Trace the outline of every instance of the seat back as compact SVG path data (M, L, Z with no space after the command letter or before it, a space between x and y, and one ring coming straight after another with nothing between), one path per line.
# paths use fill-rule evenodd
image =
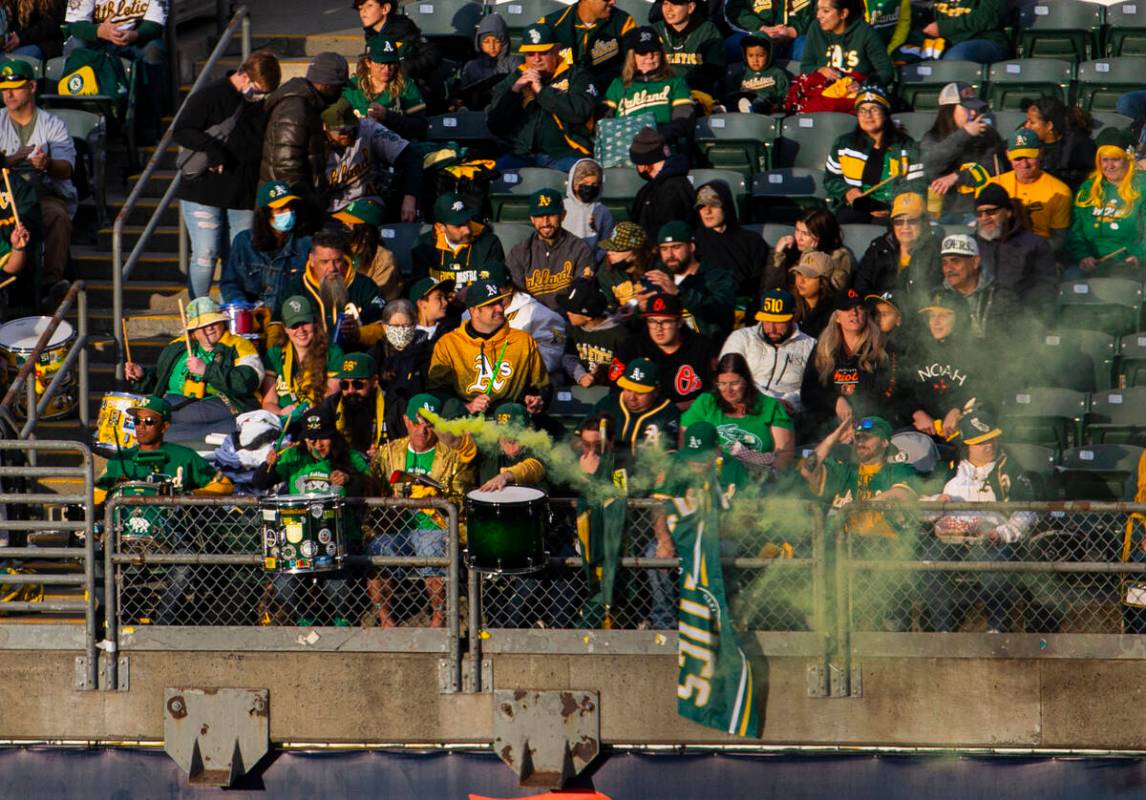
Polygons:
M432 226L420 223L396 223L380 226L380 238L383 245L393 253L396 262L402 275L409 277L412 272L412 266L411 251L419 236L425 231L429 230Z
M1114 111L1119 97L1124 93L1141 88L1146 71L1146 58L1125 56L1084 61L1077 66L1077 103L1086 110Z
M491 213L493 221L529 221L529 198L534 192L547 187L565 195L567 176L563 171L546 168L524 167L503 173L498 179L491 183L490 190Z
M892 119L912 138L918 142L934 125L939 112L927 110L928 111L900 112L892 115Z
M1091 58L1099 53L1100 35L1105 18L1103 7L1097 3L1083 2L1079 0L1053 0L1053 2L1038 2L1022 7L1019 12L1018 54L1024 58L1062 58L1077 62Z
M822 170L836 138L856 129L856 118L849 114L833 112L819 112L804 114L798 114L785 118L781 126L781 135L775 142L773 149L773 163L778 167L797 167Z
M1085 393L1056 387L1035 387L1016 392L1008 393L1003 399L1000 415L1003 429L1007 431L1008 440L1051 446L1062 450L1079 443L1081 432L1080 428L1088 407L1088 397Z
M952 60L930 61L904 65L900 69L899 92L904 101L917 111L938 109L938 96L944 85L956 81L968 83L979 93L984 85L984 67L976 62Z
M1105 54L1112 57L1123 56L1146 56L1146 6L1138 0L1127 0L1127 2L1111 5L1106 9L1107 33L1104 48Z
M1043 95L1056 96L1067 103L1070 85L1074 77L1074 62L1051 58L1032 58L997 62L989 66L988 79L988 99L993 109L1020 109L1023 99Z

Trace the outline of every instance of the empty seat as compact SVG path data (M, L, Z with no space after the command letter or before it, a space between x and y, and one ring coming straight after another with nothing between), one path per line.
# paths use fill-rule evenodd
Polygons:
M612 213L616 222L628 221L632 203L638 191L645 185L645 181L633 168L625 167L612 167L604 169L604 181L602 189L601 200Z
M1106 9L1107 33L1105 44L1105 54L1112 57L1123 56L1146 56L1146 5L1137 0L1127 0L1129 1L1110 6Z
M774 169L752 176L751 193L756 219L767 219L771 221L792 223L804 209L815 206L826 207L826 192L823 186L823 169L794 168Z
M1061 58L1077 62L1092 58L1099 53L1101 31L1104 20L1103 8L1100 4L1078 0L1053 0L1053 2L1038 2L1022 7L1019 12L1018 55L1024 58Z
M921 141L923 137L933 126L938 115L938 111L917 111L913 112L900 112L892 115L893 120L916 141Z
M1077 104L1087 111L1114 111L1119 97L1123 94L1143 87L1146 76L1146 58L1136 57L1115 57L1084 62L1078 65L1077 72L1078 79Z
M989 89L987 98L994 109L1019 109L1024 98L1034 98L1041 95L1056 96L1067 103L1070 84L1074 77L1074 62L1048 58L1035 58L998 62L990 65L988 75Z
M417 0L399 7L402 13L417 25L423 36L431 40L461 39L472 51L472 42L483 13L483 3L468 0Z
M783 120L780 137L774 143L772 161L777 168L798 167L823 170L832 146L837 138L856 129L856 118L849 114L830 112L819 112L806 114L796 114Z
M381 243L392 252L401 273L408 277L412 271L411 251L416 241L422 232L431 229L430 225L419 223L396 223L382 226L380 230Z
M502 243L503 249L507 256L515 245L529 237L534 231L533 226L527 223L501 222L492 226L493 232Z
M1122 336L1138 329L1142 300L1142 285L1138 281L1124 278L1091 278L1086 280L1071 281L1060 284L1057 302L1058 308L1058 323L1069 328L1101 331L1116 336Z
M711 167L736 170L748 178L753 174L767 169L769 144L779 133L781 117L749 113L726 113L703 117L696 123L695 140Z
M1116 372L1118 376L1118 385L1124 387L1132 387L1146 384L1146 333L1139 332L1122 337L1119 343Z
M846 247L851 250L857 264L867 250L872 241L888 232L888 228L884 225L866 224L853 224L841 225L843 242Z
M1113 387L1112 378L1117 340L1111 335L1095 330L1064 330L1043 336L1044 351L1042 363L1030 365L1041 373L1055 375L1059 380L1059 384L1082 391L1101 391ZM1092 372L1089 376L1085 374L1083 364L1087 359L1091 362Z
M1132 496L1134 476L1143 451L1141 447L1117 444L1104 444L1079 447L1063 452L1060 465L1055 469L1061 499L1070 500L1120 501Z
M1084 428L1084 440L1090 444L1117 443L1140 445L1146 443L1146 385L1124 389L1116 389L1092 394Z
M1001 425L1010 441L1025 442L1063 449L1078 444L1081 440L1081 425L1087 410L1087 395L1082 392L1054 387L1035 387L1004 395L1000 415Z
M984 67L976 62L952 60L941 60L904 65L900 70L900 83L899 94L906 103L917 111L938 109L938 96L944 85L950 82L957 81L968 83L978 91L982 88L984 80Z
M526 167L517 170L507 171L490 185L491 217L493 221L528 221L529 199L534 192L547 187L565 195L567 176L563 171L546 168Z

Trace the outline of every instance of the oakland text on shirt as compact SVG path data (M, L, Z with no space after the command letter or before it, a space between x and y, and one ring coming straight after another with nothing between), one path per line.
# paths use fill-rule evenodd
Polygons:
M620 44L618 40L613 38L595 40L590 52L590 60L593 65L599 64L612 58L618 54Z
M741 88L745 90L759 90L769 88L775 86L776 82L774 78L767 76L756 76L754 77L746 78L741 81Z
M661 90L655 92L645 89L641 89L630 96L622 98L617 104L618 116L625 116L648 107L663 105L670 102L669 95L672 87L666 83Z
M573 262L567 259L559 271L552 271L547 268L538 268L526 275L525 282L525 291L534 295L556 293L569 286L573 280Z
M966 15L972 13L974 9L969 6L961 6L961 0L954 0L954 2L939 2L935 4L934 9L936 15L941 15L947 17L957 17Z

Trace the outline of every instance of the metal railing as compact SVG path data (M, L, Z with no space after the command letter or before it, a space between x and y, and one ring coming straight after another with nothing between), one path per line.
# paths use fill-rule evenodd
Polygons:
M146 186L155 173L173 139L173 132L186 106L181 104L116 217L113 227L112 246L113 320L123 319L123 286L142 257L165 211L170 205L181 182L181 175L177 170L125 262L123 256L123 244L124 226L135 208ZM246 60L250 53L251 44L250 15L247 6L239 6L221 35L190 90L189 96L197 91L209 81L211 72L230 44L236 32L240 31L242 59ZM117 358L116 375L118 379L123 379L124 346L123 331L117 323L113 328ZM185 232L180 221L181 249L185 248Z
M77 397L79 420L85 430L89 423L88 320L87 294L84 281L77 281L72 284L15 376L0 403L0 417L20 439L26 439L31 435L42 416L63 388L68 386L73 374L78 384ZM77 311L76 338L70 345L62 361L46 387L40 394L35 371L45 350L74 303ZM22 390L25 394L24 402L25 418L21 426L13 407Z

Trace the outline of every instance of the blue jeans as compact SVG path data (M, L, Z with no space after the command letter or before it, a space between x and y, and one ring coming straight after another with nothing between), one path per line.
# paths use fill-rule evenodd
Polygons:
M286 616L289 625L292 620L297 624L308 621L313 625L332 624L336 625L348 623L353 615L351 584L353 579L347 569L331 572L293 575L286 573L276 575L272 582L274 601ZM311 593L312 581L314 588L315 597Z
M554 169L564 172L568 172L576 162L580 160L582 156L572 156L558 158L542 153L525 156L510 154L504 155L497 159L496 168L502 171L516 169L523 167L542 167Z
M1123 94L1119 98L1116 105L1116 111L1119 113L1137 120L1146 116L1146 90L1138 90Z
M1009 54L1007 47L991 40L981 39L971 39L953 46L944 53L943 60L961 60L974 62L982 64L988 64L1008 59Z
M16 55L29 56L44 61L43 52L39 46L35 45L23 45L10 51L9 55L16 56Z
M188 274L189 293L192 298L208 296L217 260L221 259L225 262L228 256L230 243L234 236L250 227L254 211L247 209L227 209L205 205L186 200L180 200L181 215L188 231L190 248Z
M655 630L673 630L677 628L677 583L679 570L673 569L647 569L651 599L649 618L650 627ZM654 537L646 545L643 555L648 558L656 557L657 542Z

